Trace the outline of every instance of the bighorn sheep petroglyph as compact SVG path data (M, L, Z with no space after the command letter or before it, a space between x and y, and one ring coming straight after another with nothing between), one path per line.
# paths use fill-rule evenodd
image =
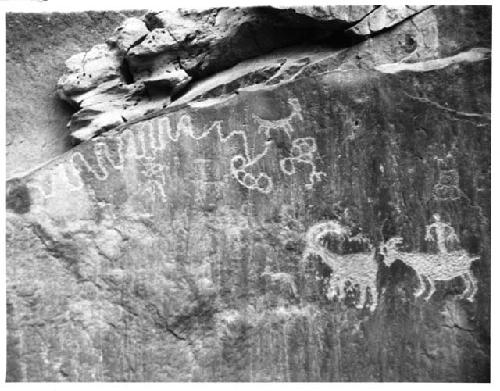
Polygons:
M338 254L328 250L325 246L327 238L336 239L343 241L347 239L364 242L368 240L361 238L350 238L351 231L336 221L326 221L314 225L306 232L306 247L304 251L302 261L305 262L312 256L317 256L332 270L327 297L330 299L337 297L341 300L346 298L345 285L348 280L353 286L358 285L360 292L359 302L355 305L359 310L365 306L367 299L367 288L370 292L371 298L370 310L373 311L377 305L377 291L376 287L377 267L373 252L361 252L346 254Z

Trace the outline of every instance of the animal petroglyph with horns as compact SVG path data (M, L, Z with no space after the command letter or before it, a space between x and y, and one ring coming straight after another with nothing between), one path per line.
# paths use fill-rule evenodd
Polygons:
M397 258L415 270L420 284L415 296L419 298L426 290L425 280L429 282L430 287L425 299L427 301L432 297L436 290L435 285L435 281L448 281L458 277L462 278L466 288L460 297L472 301L477 291L477 281L470 269L471 263L480 257L470 257L467 252L462 249L455 251L447 251L447 244L457 243L458 239L453 228L448 224L442 222L439 215L435 214L433 223L427 226L426 233L426 240L436 242L438 249L438 254L416 253L412 253L399 251L397 247L404 242L401 237L394 237L387 241L384 247L384 261L389 267ZM435 231L435 237L432 235Z

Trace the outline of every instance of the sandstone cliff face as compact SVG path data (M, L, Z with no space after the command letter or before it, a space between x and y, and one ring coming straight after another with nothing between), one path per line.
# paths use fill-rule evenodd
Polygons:
M60 94L81 108L72 119L72 136L85 141L30 174L7 182L7 255L8 381L489 381L490 241L490 53L491 10L486 7L439 7L406 9L328 7L290 10L257 9L147 14L143 19L128 19L107 42L67 61L69 70L59 81ZM251 25L256 37L277 34L270 47L239 47ZM302 26L314 36L304 40L289 32ZM269 17L281 19L283 30L269 32Z
M66 126L75 110L59 99L56 94L56 87L66 60L76 52L89 50L94 44L105 40L126 17L139 16L145 12L137 10L118 13L114 12L94 12L67 14L6 14L6 83L7 177L18 175L40 165L70 149L73 144Z

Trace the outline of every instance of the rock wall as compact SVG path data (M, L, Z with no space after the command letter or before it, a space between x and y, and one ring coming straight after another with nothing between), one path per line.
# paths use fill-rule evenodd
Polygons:
M139 10L119 12L93 12L69 14L23 14L7 13L6 18L6 96L7 178L18 175L36 167L70 149L73 144L66 127L75 109L59 99L56 94L56 85L67 58L79 51L86 51L96 43L106 39L125 18L145 13Z
M163 90L161 108L140 100L142 113L126 122L87 133L89 139L28 175L7 182L7 241L8 381L409 381L488 382L490 377L490 141L491 8L485 7L439 7L417 10L392 23L394 11L376 7L342 27L342 37L358 35L343 48L323 42L277 49L191 83L172 100L171 89ZM331 17L336 7L293 10L319 22Z

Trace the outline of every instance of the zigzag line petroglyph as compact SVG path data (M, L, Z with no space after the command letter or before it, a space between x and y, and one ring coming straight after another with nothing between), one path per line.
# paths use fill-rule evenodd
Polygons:
M273 121L263 119L257 116L253 115L259 126L258 133L265 132L268 139L264 143L263 151L252 157L245 131L241 130L234 130L225 136L222 132L222 121L215 121L209 126L197 133L189 115L185 114L180 117L175 127L171 125L169 116L141 124L141 128L127 128L120 135L103 138L95 142L93 149L96 164L90 164L82 152L75 152L71 155L70 162L75 172L80 173L85 170L98 180L103 181L108 178L111 169L122 171L126 157L143 162L144 169L143 174L149 181L153 181L153 188L159 189L166 184L162 166L158 161L149 167L144 161L153 162L166 147L166 136L173 142L178 142L182 134L196 140L201 140L215 132L222 143L226 143L230 139L237 136L241 138L243 145L244 153L235 155L230 160L230 174L243 186L267 194L273 190L273 182L270 176L263 172L255 174L250 171L260 160L266 156L273 141L269 139L271 130L282 129L290 137L294 130L291 123L293 119L303 120L301 109L298 99L292 98L288 100L292 108L292 112L288 117ZM284 174L291 175L296 172L295 164L300 163L311 165L312 170L309 176L310 183L305 186L309 189L326 174L317 170L313 159L313 155L317 149L315 138L308 137L294 140L292 144L292 156L284 159L279 163ZM165 192L158 190L161 198L165 200Z
M267 141L263 152L251 158L246 133L241 130L235 130L224 136L222 132L221 121L214 121L212 125L197 135L193 128L191 118L184 114L180 119L175 132L173 131L168 118L163 118L158 127L157 133L150 123L142 132L126 128L121 135L108 138L117 144L115 157L111 152L107 142L101 141L94 143L94 153L97 163L95 168L90 164L81 152L74 152L71 157L71 163L77 172L81 172L82 166L98 180L103 181L107 179L109 175L108 163L116 170L123 170L125 150L128 156L136 160L154 160L158 152L165 149L164 131L172 141L177 142L183 133L196 140L204 139L214 130L222 143L226 143L230 138L237 136L241 137L244 149L244 155L236 155L232 157L230 169L233 177L242 185L250 189L255 189L264 193L269 193L272 189L272 180L266 173L260 173L256 176L247 171L266 155L271 141ZM153 167L143 174L152 181L153 176L158 177L160 164ZM155 186L158 190L165 185L165 178L163 173L160 179L156 181ZM166 199L164 190L159 191L162 199Z
M464 281L466 288L460 297L472 302L477 290L477 281L470 269L471 263L480 257L470 257L464 249L449 252L446 247L446 243L458 241L455 231L450 225L441 222L439 214L435 214L434 217L435 222L427 226L426 231L426 241L433 241L437 243L439 254L412 253L402 252L396 248L404 241L401 237L395 237L386 242L384 249L384 261L389 267L397 258L414 269L417 274L420 284L419 289L415 293L415 297L421 296L426 290L425 280L429 281L430 289L424 300L428 301L432 297L435 292L435 281L447 281L459 277ZM435 231L436 239L432 235L432 231Z
M349 282L354 286L358 285L360 297L356 307L361 310L365 305L368 297L367 290L369 290L371 298L370 310L373 311L377 305L377 290L376 286L377 266L375 261L373 252L363 252L347 254L342 255L334 253L326 248L325 245L328 238L343 241L350 237L350 230L349 230L336 221L327 221L316 224L309 228L306 234L306 247L303 254L302 261L304 264L312 256L317 256L332 270L327 295L330 300L337 296L341 300L346 299L346 283ZM368 239L364 238L362 242L368 242Z
M295 118L302 121L303 119L301 107L297 98L289 98L288 101L292 108L291 114L287 117L282 119L274 120L269 120L263 119L256 115L252 113L252 118L259 124L258 131L260 133L265 132L267 140L269 139L271 130L275 130L282 129L286 133L289 138L291 138L291 133L293 133L294 129L291 124L291 121Z
M309 175L309 183L305 184L306 189L311 189L316 181L321 181L321 176L326 176L326 173L317 170L314 160L314 154L317 150L317 146L315 138L309 137L299 138L292 141L291 156L280 160L280 167L283 173L287 175L291 175L296 173L296 164L299 163L307 164L311 166L311 172Z

